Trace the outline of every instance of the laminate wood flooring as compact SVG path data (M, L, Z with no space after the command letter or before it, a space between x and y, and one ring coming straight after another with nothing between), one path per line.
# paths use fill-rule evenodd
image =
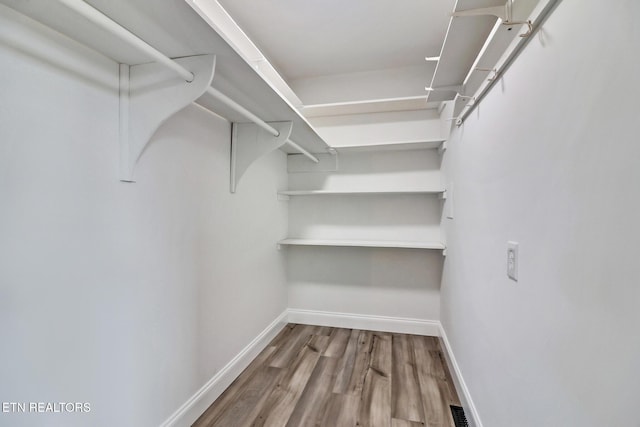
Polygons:
M454 427L449 405L461 405L444 359L438 338L410 335L293 324L288 324L231 385L197 420L193 427L239 427L243 426L324 427Z

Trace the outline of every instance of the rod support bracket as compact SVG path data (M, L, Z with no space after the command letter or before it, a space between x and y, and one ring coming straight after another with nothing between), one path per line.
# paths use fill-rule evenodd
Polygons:
M503 22L502 25L508 26L523 25L527 25L528 29L525 33L519 34L519 37L525 38L530 36L533 32L533 25L531 20L528 20L524 21L513 21Z
M193 79L190 83L176 76L173 71L158 63L149 63L131 66L126 64L119 64L119 146L120 152L119 179L124 182L135 182L134 173L135 167L158 128L168 119L201 96L211 84L215 71L216 59L215 55L198 55L174 60L179 66L192 70Z
M261 127L253 123L239 123L235 122L232 124L230 192L235 193L239 181L253 163L262 157L286 144L292 132L293 124L290 120L286 122L269 122L268 124L278 132L278 136L274 136Z
M528 31L519 35L521 37L527 37L531 35L533 31L533 25L530 20L524 21L514 21L512 14L512 0L507 0L504 6L497 6L462 10L452 13L452 17L479 16L494 16L501 20L503 25L507 26L524 25L528 25Z

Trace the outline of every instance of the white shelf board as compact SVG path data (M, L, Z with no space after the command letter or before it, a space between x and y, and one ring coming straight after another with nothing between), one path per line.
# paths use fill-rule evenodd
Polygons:
M445 189L438 189L436 190L411 190L389 191L369 191L347 190L338 191L332 190L290 190L277 192L279 195L294 196L326 195L433 195L445 193Z
M206 22L184 1L158 2L154 0L105 1L100 0L86 0L87 3L170 58L177 58L205 54L214 54L218 57L212 86L267 122L292 121L294 125L291 139L311 153L325 153L328 146L302 114L264 79L262 67L258 70L248 63ZM0 6L3 4L30 18L35 20L122 64L134 65L148 63L149 57L123 42L116 36L97 26L59 2L47 0L0 0ZM248 120L225 104L206 94L195 101L201 106L230 121L242 123ZM280 150L289 153L297 152L287 144Z
M383 151L404 150L427 149L435 149L440 147L445 141L445 139L428 139L430 140L407 141L392 142L377 144L355 145L334 146L332 147L340 152L365 151Z
M377 99L320 104L304 105L301 110L306 117L313 117L334 116L354 114L364 114L380 112L403 111L410 111L430 109L435 109L440 103L432 103L428 104L426 101L427 95L396 98Z
M440 242L426 242L404 241L387 241L353 240L335 240L313 239L306 239L288 238L278 242L279 245L308 246L323 246L346 247L359 247L382 248L395 248L418 249L441 250L445 250L446 246Z

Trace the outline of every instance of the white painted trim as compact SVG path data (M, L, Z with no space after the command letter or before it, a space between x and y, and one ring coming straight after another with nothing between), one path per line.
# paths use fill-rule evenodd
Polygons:
M191 426L197 419L224 391L257 356L269 343L287 323L288 311L285 310L282 314L277 317L274 321L253 340L237 355L202 387L165 421L159 427L183 427Z
M460 399L469 423L470 427L483 427L483 426L472 398L464 380L459 366L456 360L452 349L443 326L439 322L439 333L445 348L444 353L451 372L452 369L452 375L455 387L458 392Z
M440 330L440 321L393 317L355 314L296 309L288 309L288 322L294 323L355 329L371 330L375 331L403 333L430 336L439 336Z

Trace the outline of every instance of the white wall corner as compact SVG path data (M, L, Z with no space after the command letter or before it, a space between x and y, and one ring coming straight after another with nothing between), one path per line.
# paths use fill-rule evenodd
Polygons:
M444 354L448 365L451 372L455 387L458 393L470 427L483 427L483 426L474 403L463 377L459 366L456 360L452 349L443 326L439 321L439 335L444 346Z
M393 317L320 311L297 309L288 309L288 323L294 323L354 329L370 330L374 331L411 334L430 336L439 336L440 330L440 322L436 320L429 320Z
M166 420L159 427L187 427L192 425L204 412L226 389L274 338L287 324L288 312L285 310L237 355L192 396Z

